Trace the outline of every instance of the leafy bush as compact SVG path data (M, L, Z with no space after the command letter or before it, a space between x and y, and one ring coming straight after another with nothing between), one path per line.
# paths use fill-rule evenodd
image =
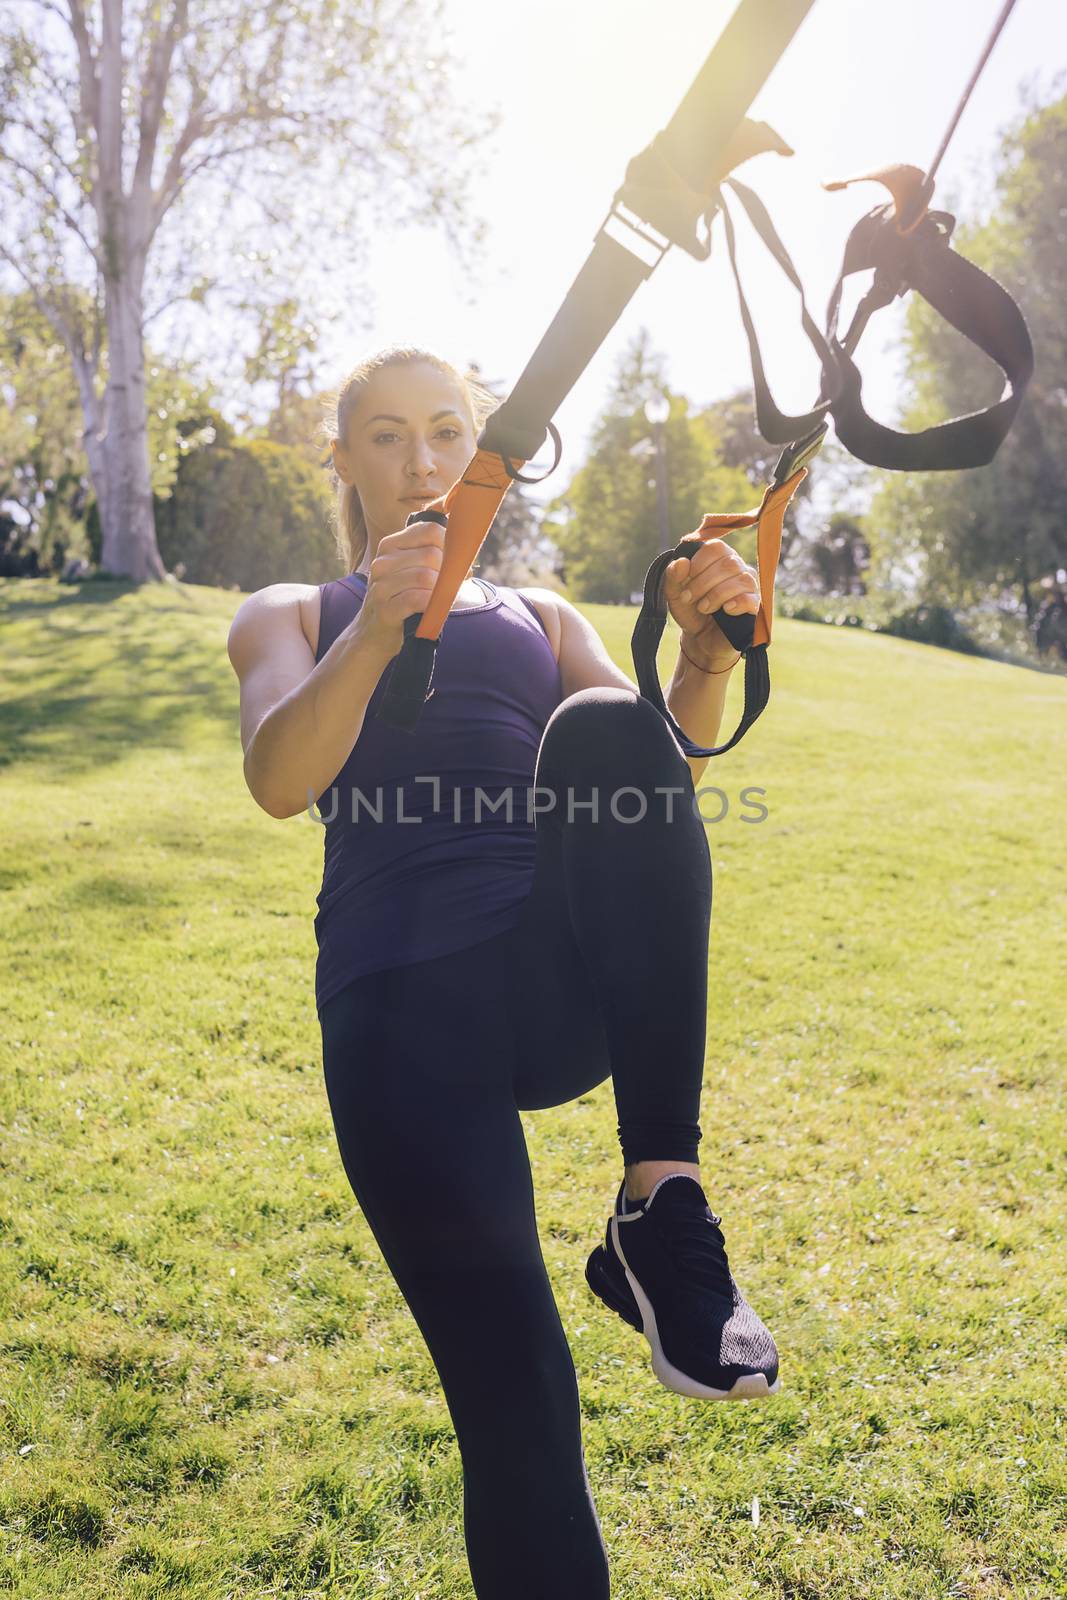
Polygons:
M1054 672L1067 672L1067 663L1053 654L1041 656L1024 613L990 601L967 605L949 606L937 601L917 601L904 608L900 595L882 587L860 597L837 597L781 591L775 597L776 616L828 625L858 627L983 657Z
M331 495L323 474L294 448L271 441L225 438L189 453L180 462L172 495L155 503L157 541L167 570L178 570L185 582L252 590L277 582L323 582L338 576L338 563L330 525Z
M858 613L853 606L843 610L840 602L826 601L815 603L807 600L787 602L780 606L776 597L776 610L792 619L844 626L876 628L874 623Z
M882 626L880 631L911 640L932 644L970 654L983 654L981 648L961 624L956 615L949 607L939 604L918 604L889 618Z

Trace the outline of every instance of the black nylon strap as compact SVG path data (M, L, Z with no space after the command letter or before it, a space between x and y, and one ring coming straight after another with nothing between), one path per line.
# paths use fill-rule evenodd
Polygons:
M770 442L787 446L776 468L773 482L782 483L817 450L826 431L825 417L841 383L835 356L810 314L799 275L757 194L733 177L724 182L738 197L758 235L800 294L802 327L819 359L822 372L822 398L810 412L793 416L782 413L770 393L753 320L744 294L737 265L734 227L720 188L719 201L740 310L749 346L759 432ZM655 559L646 574L641 610L632 634L631 649L640 692L659 710L687 757L713 757L732 749L769 703L770 681L767 644L753 645L756 618L750 614L733 615L721 608L711 618L745 661L743 714L730 740L715 747L703 747L691 739L674 719L664 699L658 673L657 656L668 612L661 591L665 570L674 559L692 556L695 542L689 537Z
M766 644L752 646L756 618L750 614L732 615L723 610L714 613L714 619L735 649L743 652L745 663L744 710L737 728L727 743L714 747L703 747L688 737L673 717L664 700L658 672L657 655L667 616L667 608L661 592L663 576L668 565L675 559L691 556L697 546L692 538L686 538L671 550L662 552L652 563L646 575L642 606L631 639L632 654L640 691L661 713L687 757L709 757L724 753L733 747L759 716L768 702L770 686Z
M423 706L433 695L432 682L438 639L419 637L416 632L423 615L422 611L406 616L403 625L404 637L402 647L386 669L388 674L377 714L381 720L406 732L413 732L418 722ZM448 515L438 509L415 510L406 520L405 528L419 521L432 521L447 529Z
M1011 295L996 280L949 247L955 219L947 212L929 211L915 228L901 233L892 205L881 205L859 220L847 239L842 266L828 305L824 339L809 314L799 276L758 195L733 176L723 182L742 203L756 232L800 294L802 327L820 359L823 377L819 403L806 415L790 416L781 413L770 393L754 324L740 281L733 223L725 203L721 205L729 257L750 354L757 423L761 434L771 443L788 445L811 433L829 411L839 440L850 453L869 464L893 470L961 470L989 463L1011 427L1033 372L1033 348L1025 320ZM987 408L911 434L892 429L871 419L861 402L862 381L852 355L870 316L910 288L915 290L948 322L1000 366L1006 377L1006 392ZM844 280L853 273L874 268L874 281L857 309L843 341L837 327Z
M755 327L741 283L736 257L736 243L733 223L725 203L721 205L729 258L736 287L740 311L750 352L757 423L761 435L771 444L788 445L809 434L819 426L841 386L841 380L834 354L809 312L800 278L762 202L754 192L733 177L723 184L736 194L761 240L800 294L802 327L819 359L822 373L821 399L811 411L797 415L784 414L773 399L767 381Z
M850 453L867 463L892 470L919 471L961 470L989 464L1009 431L1033 372L1034 356L1029 331L1017 303L997 281L949 247L953 218L946 213L930 212L912 233L898 234L889 206L881 206L862 218L850 234L841 271L828 304L827 333L841 373L841 390L830 406L838 439ZM910 287L920 294L940 315L1002 368L1007 388L998 401L980 410L913 433L891 429L869 417L861 400L862 379L850 355L868 315ZM875 282L842 343L836 331L843 281L849 274L874 267Z

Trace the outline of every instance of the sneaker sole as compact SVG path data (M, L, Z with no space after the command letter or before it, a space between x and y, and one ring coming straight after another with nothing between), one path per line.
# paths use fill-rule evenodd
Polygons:
M632 1293L642 1316L642 1333L651 1346L653 1371L658 1380L668 1389L687 1397L723 1400L739 1400L762 1399L779 1392L781 1384L780 1374L771 1385L764 1373L741 1374L729 1389L716 1388L702 1383L675 1367L667 1358L660 1342L655 1314L651 1304L627 1263L619 1238L618 1220L614 1216L611 1221L612 1240Z
M587 1283L597 1298L638 1332L642 1331L641 1314L635 1305L626 1303L619 1293L618 1287L610 1273L604 1247L598 1244L587 1260L585 1275Z

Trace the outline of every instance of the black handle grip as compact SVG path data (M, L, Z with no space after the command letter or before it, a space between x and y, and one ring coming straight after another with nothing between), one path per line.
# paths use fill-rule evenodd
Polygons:
M727 743L714 747L704 747L689 738L675 720L665 702L658 674L657 655L666 620L667 608L661 593L662 580L667 566L678 557L691 555L694 542L685 539L672 549L663 552L653 561L646 575L642 606L631 639L632 655L640 693L660 711L687 757L708 757L723 754L734 746L758 717L767 704L770 686L766 644L753 645L756 618L750 613L731 615L721 608L711 615L735 649L743 654L745 663L745 705L739 725Z
M424 705L433 692L431 686L438 640L418 637L416 632L424 613L418 612L408 616L403 622L404 640L401 650L392 662L388 679L376 715L382 722L412 733L417 725ZM421 521L433 521L447 529L448 521L446 513L436 510L418 510L408 517L405 528Z

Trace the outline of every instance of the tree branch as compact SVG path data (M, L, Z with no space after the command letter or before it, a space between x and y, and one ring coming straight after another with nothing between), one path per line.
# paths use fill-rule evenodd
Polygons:
M8 151L0 149L0 161L25 173L53 202L69 228L77 235L96 264L100 264L94 245L82 230L77 220L65 207L55 190L48 185L38 170L30 167ZM7 126L21 126L36 137L77 184L77 178L63 159L55 150L54 146L35 128L19 119L7 118Z
M58 334L67 349L73 354L80 350L80 345L73 330L57 307L53 303L42 296L36 282L25 271L18 260L0 240L0 258L5 259L26 285L40 314L45 317Z
M68 115L76 139L81 135L75 110L77 98L69 79L65 81L56 75L47 59L34 42L23 33L12 39L12 44L18 39L25 40L27 49L31 52L33 71L41 74L51 89L56 100ZM50 11L59 16L69 32L69 19L54 6L42 4L40 8ZM16 120L7 116L6 121L10 123Z
M146 206L146 224L151 224L150 186L161 119L170 77L170 68L176 43L184 34L187 23L188 0L177 0L166 31L157 31L153 34L145 76L140 119L138 156L133 181L134 192L149 197Z
M252 145L236 145L209 152L187 171L181 170L181 161L193 144L227 127L241 127L253 120L246 109L200 118L198 109L191 112L182 133L171 155L163 182L156 194L148 240L152 239L160 223L192 177L206 166L236 156L265 150L291 142L292 134L288 132L272 137L258 136ZM310 119L305 113L296 111L289 113L271 113L272 120L279 122L287 119L304 128Z
M153 193L147 226L147 240L151 240L164 216L183 186L185 179L182 172L182 160L191 146L202 136L204 120L201 113L207 100L202 93L193 101L184 127L170 155L160 188Z
M24 119L4 114L3 123L0 133L11 127L21 128L39 141L49 153L55 163L60 166L80 190L82 181L80 175L59 152L54 144L41 130L38 126ZM7 152L0 148L0 160L7 159Z
M52 3L51 0L30 0L37 10L51 13L55 15L63 22L65 26L69 26L69 15L58 6Z
M77 45L81 94L73 109L78 135L88 143L90 133L97 124L99 105L97 63L81 0L67 0L69 8L69 27Z
M99 259L92 243L83 232L77 221L66 209L52 190L43 180L36 171L9 154L4 153L3 158L4 163L24 173L54 204L57 212L62 216L69 229L79 238L95 265L99 267Z

